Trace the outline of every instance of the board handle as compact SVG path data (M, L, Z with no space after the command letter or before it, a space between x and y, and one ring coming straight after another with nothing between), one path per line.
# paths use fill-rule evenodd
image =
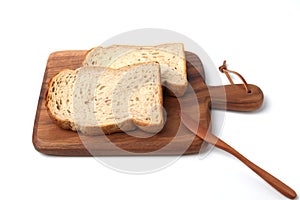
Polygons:
M209 91L211 99L211 108L226 110L237 111L252 111L256 110L261 107L264 98L262 90L257 86L248 84L242 75L235 71L227 69L226 59L224 60L222 65L219 68L220 72L224 73L228 79L231 85L219 86L209 87ZM230 73L238 77L239 77L243 84L235 84L231 78Z
M208 87L209 92L211 100L211 108L216 109L235 111L253 111L258 109L262 106L263 102L264 96L262 91L258 86L250 84L246 84L249 90L247 92L243 84L234 84L232 85L212 86Z

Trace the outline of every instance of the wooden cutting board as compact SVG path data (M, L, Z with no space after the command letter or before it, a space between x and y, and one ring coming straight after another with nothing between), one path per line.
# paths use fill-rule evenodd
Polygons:
M74 156L85 156L124 155L177 155L198 153L203 142L180 123L179 110L184 108L185 112L189 114L199 121L200 126L210 130L211 125L210 108L243 111L249 111L254 110L260 107L263 101L263 93L256 85L249 85L252 93L246 93L242 85L232 85L208 87L205 83L205 73L200 59L194 54L190 52L186 52L187 67L187 74L190 85L185 95L179 99L164 95L164 106L167 116L164 128L158 133L154 135L137 130L130 132L130 134L122 133L115 133L110 135L90 136L85 136L69 130L62 129L53 122L48 115L44 98L48 83L51 78L61 70L66 68L73 69L80 67L87 50L56 51L49 56L39 98L33 132L33 144L37 151L42 153L51 155ZM194 102L196 97L197 103Z

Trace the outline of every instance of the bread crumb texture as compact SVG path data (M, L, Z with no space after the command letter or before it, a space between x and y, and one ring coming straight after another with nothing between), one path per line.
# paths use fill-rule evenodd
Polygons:
M158 132L163 126L162 98L160 65L156 62L146 62L115 69L104 67L92 67L90 66L82 67L76 70L63 70L50 80L46 98L46 105L50 116L61 128L76 130L83 134L90 135L108 134L121 131L130 131L139 128L147 132Z
M170 43L168 44L163 44L155 46L141 46L119 45L113 45L108 47L104 47L100 46L93 48L87 55L83 63L83 66L97 66L108 67L112 68L117 69L139 63L150 62L152 61L160 63L161 73L161 78L162 84L176 96L181 96L185 93L187 86L186 63L184 48L182 43Z

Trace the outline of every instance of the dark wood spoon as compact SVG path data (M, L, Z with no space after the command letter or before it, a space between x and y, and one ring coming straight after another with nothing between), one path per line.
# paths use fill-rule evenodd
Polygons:
M241 161L272 186L278 191L285 196L291 199L295 199L297 195L295 191L278 179L253 163L229 145L207 130L197 124L198 123L194 120L188 115L181 111L180 116L181 114L181 119L183 123L188 129L194 133L199 137L208 143L209 143L231 154L237 158Z

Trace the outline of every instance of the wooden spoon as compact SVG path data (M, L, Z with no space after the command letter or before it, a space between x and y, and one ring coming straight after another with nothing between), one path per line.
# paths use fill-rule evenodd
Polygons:
M188 129L194 133L199 137L205 141L231 154L237 158L241 161L272 186L278 191L285 196L291 199L295 199L297 195L295 191L285 184L267 172L250 161L245 157L229 145L220 139L216 136L198 125L196 121L186 114L182 112L180 113L183 124L188 128Z

